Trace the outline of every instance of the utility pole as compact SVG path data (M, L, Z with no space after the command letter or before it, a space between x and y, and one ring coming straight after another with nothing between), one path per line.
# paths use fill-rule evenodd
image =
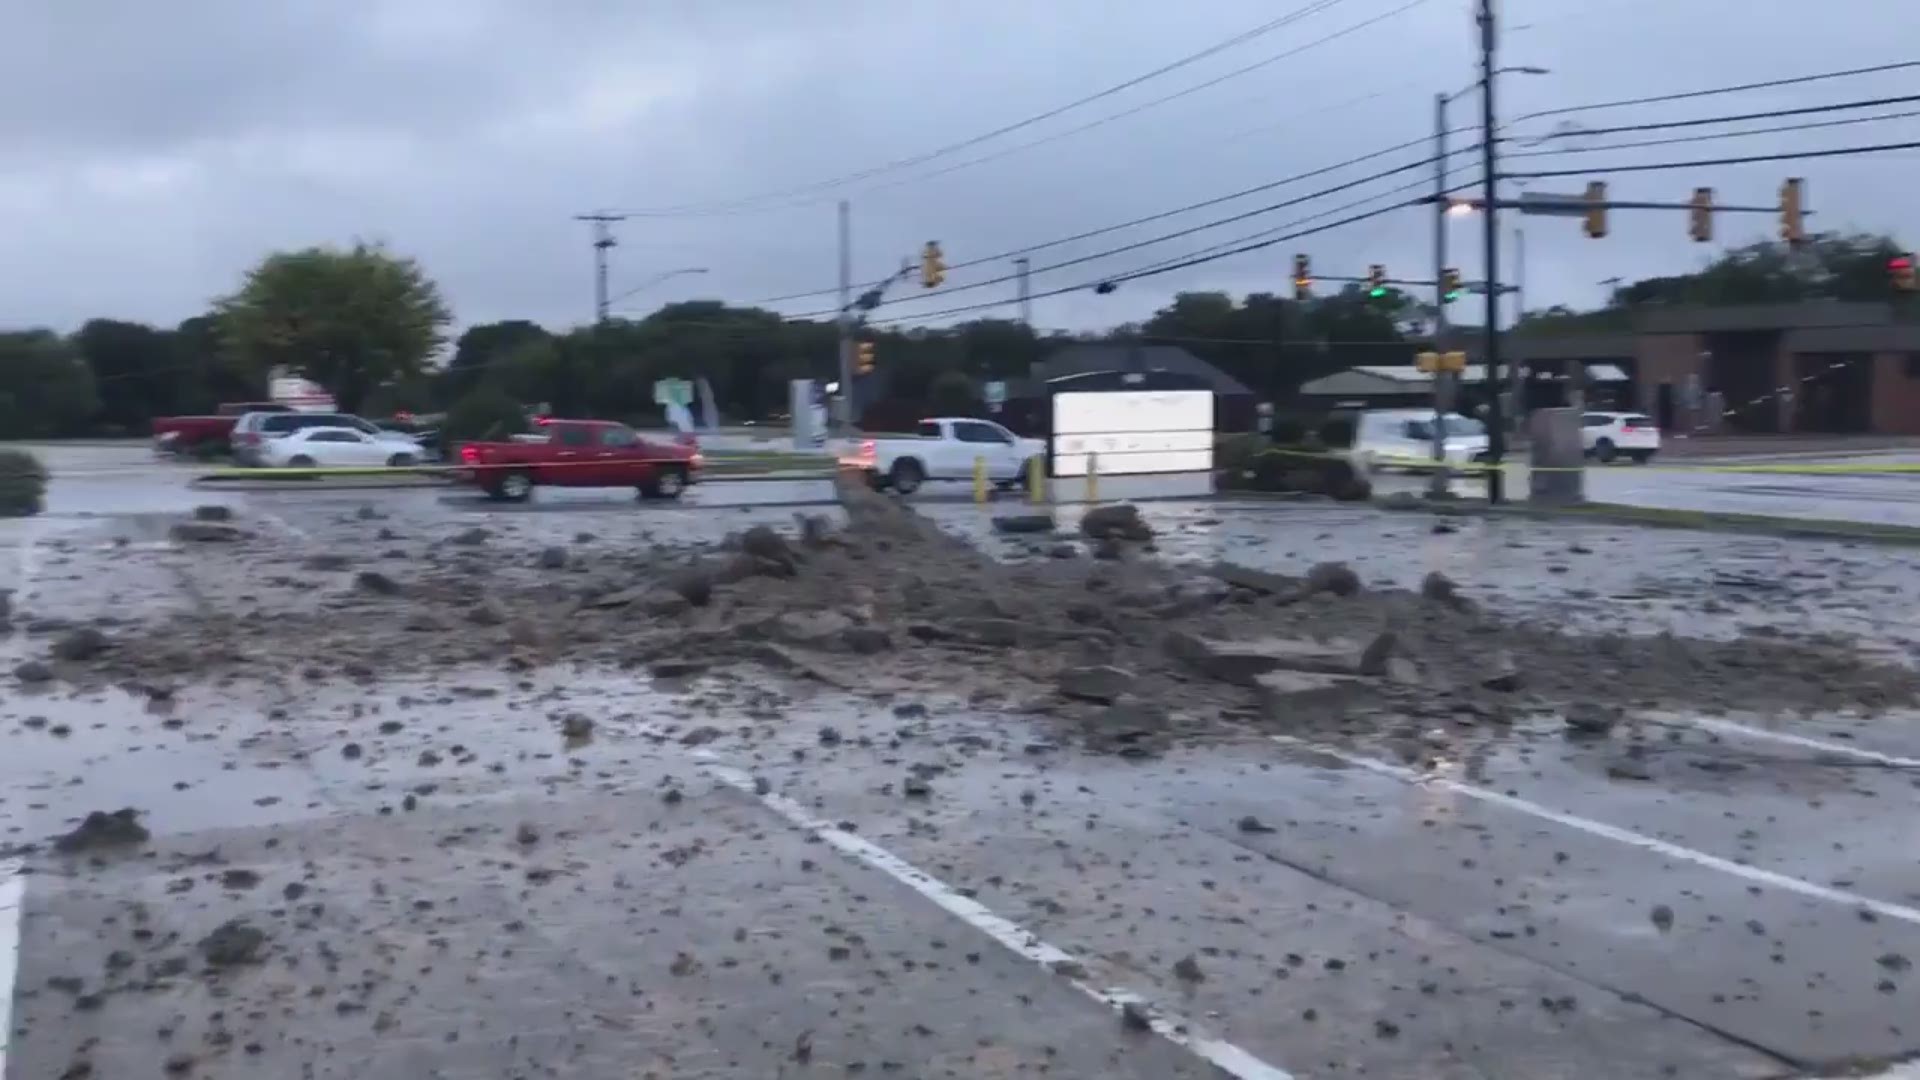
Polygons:
M1513 292L1515 300L1514 317L1517 330L1526 315L1525 293L1526 273L1525 258L1526 254L1524 224L1516 224L1514 228L1514 271L1515 281ZM1510 372L1509 383L1516 424L1524 424L1527 411L1525 398L1527 373L1517 355L1509 361Z
M843 436L850 436L853 428L853 415L854 317L852 307L852 275L850 203L843 199L838 202L839 286L840 315L839 320L839 383L841 390L840 428Z
M1506 438L1501 400L1498 255L1500 246L1497 207L1498 178L1497 174L1495 77L1497 40L1493 0L1478 0L1482 61L1482 156L1484 180L1484 233L1486 284L1486 309L1484 386L1487 394L1487 426L1492 467L1487 474L1487 495L1490 505L1503 502L1503 472Z
M1031 329L1031 299L1029 273L1031 260L1024 256L1013 260L1016 271L1020 314L1022 323Z
M611 224L625 220L625 215L598 213L576 215L576 220L589 222L592 227L593 245L595 252L595 324L603 324L608 321L610 306L608 283L609 278L608 253L617 243L612 234Z
M1446 159L1448 94L1442 92L1435 95L1435 134L1434 138L1435 194L1434 242L1435 314L1433 326L1433 352L1444 353L1447 330L1447 215L1449 207L1446 195L1447 164ZM1437 498L1447 495L1449 482L1444 446L1448 391L1452 374L1435 370L1433 374L1434 413L1431 454L1434 467L1429 488L1430 495Z

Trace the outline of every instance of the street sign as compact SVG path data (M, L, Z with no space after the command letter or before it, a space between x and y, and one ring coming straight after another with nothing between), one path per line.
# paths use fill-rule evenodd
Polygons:
M985 402L993 412L999 413L1007 400L1007 385L1005 381L995 380L984 383L983 396Z
M677 405L684 408L690 406L694 398L694 386L689 380L674 378L655 380L653 391L653 401L661 406Z

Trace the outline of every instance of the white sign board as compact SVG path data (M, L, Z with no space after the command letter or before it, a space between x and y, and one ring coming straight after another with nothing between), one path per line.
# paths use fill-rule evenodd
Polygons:
M274 403L285 405L296 411L307 412L336 412L336 401L323 387L303 377L284 375L271 377L269 384L269 397Z
M1086 476L1090 455L1097 455L1099 475L1117 475L1211 471L1213 464L1214 422L1214 395L1210 390L1126 391L1060 393L1053 396L1052 453L1055 476Z

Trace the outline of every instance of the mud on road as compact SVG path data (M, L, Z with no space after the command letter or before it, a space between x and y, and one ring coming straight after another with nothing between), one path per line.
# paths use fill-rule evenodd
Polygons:
M1199 510L982 526L969 543L888 501L850 490L844 513L756 524L583 516L521 524L347 503L297 517L284 506L140 519L50 550L13 638L19 692L8 700L6 834L21 930L7 1075L912 1076L1786 1076L1897 1057L1916 1047L1908 959L1920 952L1920 877L1902 840L1920 749L1908 710L1920 685L1900 658L1826 625L1753 624L1697 636L1602 629L1586 597L1510 599L1459 570L1384 577L1297 525L1265 568L1226 563L1188 532ZM1784 597L1722 564L1700 567L1708 593Z

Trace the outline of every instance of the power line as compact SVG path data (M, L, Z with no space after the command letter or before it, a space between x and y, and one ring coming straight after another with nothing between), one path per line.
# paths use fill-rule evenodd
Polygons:
M705 207L739 207L837 187L884 173L921 164L1026 128L1120 93L1335 7L1346 0L1312 0L1307 5L1132 78L1026 118L933 150L900 158L835 178L718 204L704 204ZM703 204L631 211L632 216L667 216L701 212Z
M1598 165L1587 168L1500 174L1503 179L1536 179L1588 175L1601 172L1631 172L1676 170L1731 165L1852 156L1913 149L1920 149L1920 141L1833 148L1828 149L1681 162L1669 162L1623 165Z
M949 271L1004 261L1011 258L1078 242L1210 207L1320 176L1431 142L1432 136L1423 136L1330 165L1292 175L1186 205L1028 246L1011 249L949 265ZM751 301L755 304L769 304L837 293L837 286L787 294ZM1448 157L1477 150L1478 143L1450 151ZM1457 129L1453 134L1473 129ZM1433 164L1431 158L1423 164Z
M1858 117L1756 128L1742 131L1701 133L1662 139L1640 140L1587 147L1566 147L1503 154L1503 160L1544 156L1551 156L1691 143L1768 134L1775 134L1862 124L1916 117L1920 117L1920 110L1908 110L1863 117Z
M1243 245L1218 254L1199 257L1160 267L1151 267L1107 277L1096 281L1080 283L1031 294L1030 299L1048 298L1095 287L1104 284L1117 284L1269 247L1290 240L1301 238L1359 222L1411 206L1421 205L1423 200L1415 199L1399 202L1322 225ZM873 321L877 324L889 324L908 321L934 319L1017 303L1016 299L1004 299Z
M1142 240L1031 269L1029 274L1041 274L1125 253L1294 206L1358 187L1386 177L1432 166L1437 159L1425 158L1296 197ZM947 294L987 287L1016 280L1019 274L1009 274L960 285L947 290ZM905 298L881 301L875 307L906 302ZM819 317L833 312L815 312L795 317ZM1448 154L1467 153L1474 147L1463 147Z
M923 182L977 165L993 161L1097 128L1204 90L1328 43L1391 18L1430 0L1408 0L1401 6L1301 45L1216 77L1083 124L926 173L893 180L864 189L856 194L865 194ZM823 196L763 209L782 209L806 205L823 200Z
M1547 136L1572 138L1654 130L1672 129L1842 111L1920 101L1920 95L1905 95L1785 109L1780 109L1749 113L1672 121L1652 122L1603 128L1570 129Z
M1909 69L1920 67L1920 59L1728 86L1541 110L1512 118L1508 124L1546 117L1581 112L1694 99L1704 97L1805 84L1820 81Z

